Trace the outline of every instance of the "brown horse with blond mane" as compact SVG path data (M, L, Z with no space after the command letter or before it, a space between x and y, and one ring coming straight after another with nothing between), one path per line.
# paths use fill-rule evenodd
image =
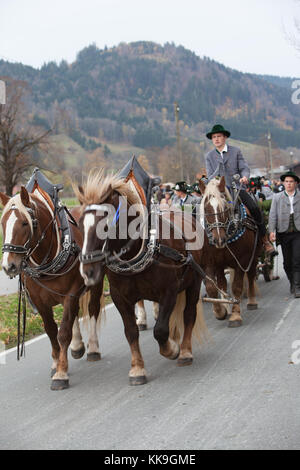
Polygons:
M72 356L77 359L83 356L85 349L80 332L78 321L79 301L83 293L87 290L79 271L79 253L82 246L82 234L76 225L70 225L74 242L74 247L78 248L70 253L62 269L56 269L54 275L49 269L43 275L43 267L52 265L53 261L59 258L62 249L61 236L57 219L54 214L54 208L47 194L37 190L29 194L24 186L19 193L11 198L0 192L0 199L4 207L1 219L4 243L2 248L3 254L2 267L9 277L20 275L27 294L43 319L45 330L51 342L53 362L51 368L51 390L62 390L69 386L67 351L72 340L71 348ZM94 327L99 314L102 285L100 280L85 296L86 300L83 304L93 320ZM98 342L93 328L93 333L89 340L88 360L100 360L100 353L98 347ZM62 304L64 308L63 315L59 331L53 315L53 307L58 304ZM29 269L29 274L24 270L25 266Z
M111 297L121 315L131 352L131 368L129 372L129 381L132 386L146 383L146 375L143 358L139 346L139 330L136 323L134 307L139 300L146 299L159 303L159 313L154 329L154 336L158 343L160 352L165 357L172 360L177 359L180 366L190 365L193 359L191 338L193 333L204 334L205 328L199 298L201 277L186 261L187 250L186 245L187 240L184 234L176 239L174 235L174 228L182 229L183 214L172 215L169 222L160 214L154 214L155 222L149 233L147 229L144 237L140 236L149 218L138 194L130 184L117 176L105 176L101 170L89 175L86 181L80 189L74 185L75 192L82 205L82 215L80 219L80 227L83 232L84 239L81 257L81 273L87 286L95 285L106 273L109 281ZM109 216L112 208L115 214L125 213L127 221L125 236L121 236L119 231L121 223L119 218ZM203 250L199 248L193 251L193 259L200 265ZM131 237L129 227L135 223L138 212L140 223L136 225L136 235ZM173 229L169 238L163 238L163 228L165 224ZM178 332L181 323L183 333L181 344ZM101 236L101 226L106 234L105 238ZM137 207L137 213L132 215L133 206Z
M242 209L244 216L240 219L234 219L232 197L226 187L224 176L220 180L212 179L206 187L202 180L198 183L203 197L200 208L200 216L206 232L203 251L202 266L208 276L205 286L209 297L218 298L217 286L226 293L227 283L224 270L231 267L234 271L234 276L231 287L232 293L238 303L233 304L228 324L229 327L240 327L242 322L240 303L243 289L243 284L245 273L248 278L248 309L257 309L255 283L257 262L262 249L262 242L258 235L257 228L249 218L246 208ZM224 303L214 303L213 308L216 318L223 321L227 316L227 309Z

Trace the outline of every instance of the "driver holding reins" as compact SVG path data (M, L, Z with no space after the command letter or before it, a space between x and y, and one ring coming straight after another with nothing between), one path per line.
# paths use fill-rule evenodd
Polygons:
M231 146L226 143L228 137L230 137L230 132L221 125L216 123L211 131L206 134L207 138L211 140L215 148L209 152L205 157L207 176L208 180L218 177L224 176L227 188L231 188L234 175L239 174L240 178L237 187L240 188L243 184L247 186L250 173L250 169L242 154L241 150L237 147ZM239 196L243 204L248 208L258 227L259 233L262 239L266 254L273 256L277 255L278 253L268 239L268 237L263 216L257 204L244 189L240 189Z

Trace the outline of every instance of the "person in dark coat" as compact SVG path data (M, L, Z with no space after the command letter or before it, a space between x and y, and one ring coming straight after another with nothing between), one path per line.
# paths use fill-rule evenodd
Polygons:
M297 187L300 181L299 177L293 171L288 171L279 177L284 184L285 190L274 195L272 201L269 217L269 222L270 240L273 242L277 240L277 243L281 245L283 257L283 266L290 283L290 291L294 294L296 298L300 298L300 192Z

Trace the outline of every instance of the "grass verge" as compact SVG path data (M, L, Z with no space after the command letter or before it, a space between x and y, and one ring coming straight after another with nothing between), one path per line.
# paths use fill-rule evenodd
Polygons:
M9 295L0 296L0 343L4 344L6 350L17 345L18 317L17 313L18 311L18 294L11 294ZM26 330L25 341L29 340L37 336L45 333L43 321L39 314L34 314L31 306L27 301L26 312ZM59 305L53 308L54 314L54 318L58 326L60 325L63 313L63 305ZM104 291L109 291L109 285L107 279L105 279L104 287ZM104 301L106 305L112 302L111 297L107 296Z

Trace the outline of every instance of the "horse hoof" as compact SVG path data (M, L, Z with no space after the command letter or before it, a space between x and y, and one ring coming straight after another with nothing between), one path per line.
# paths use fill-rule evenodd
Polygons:
M193 358L178 358L177 362L177 366L182 367L191 365L193 361Z
M50 375L52 379L53 377L56 373L56 367L55 369L51 369L51 372Z
M62 390L69 388L69 380L67 379L62 380L54 379L53 381L52 379L51 390L55 391Z
M220 321L222 321L226 319L228 315L227 316L227 311L223 317L217 317L216 315L216 319Z
M146 376L130 376L129 379L129 384L132 386L142 385L147 383L147 379Z
M258 308L258 304L257 303L255 304L247 304L247 310L256 310Z
M147 330L147 325L143 324L139 324L138 327L139 331L143 331Z
M242 324L242 320L232 320L234 321L230 321L228 322L228 326L229 328L233 328L240 327Z
M175 360L179 358L180 352L180 348L178 344L178 351L174 353L174 355L167 358L171 360Z
M92 352L94 353L88 353L87 356L87 361L91 362L95 362L101 360L101 354L96 352Z
M74 359L78 359L82 358L85 353L85 347L83 344L83 347L81 349L77 350L76 351L71 349L71 354Z

